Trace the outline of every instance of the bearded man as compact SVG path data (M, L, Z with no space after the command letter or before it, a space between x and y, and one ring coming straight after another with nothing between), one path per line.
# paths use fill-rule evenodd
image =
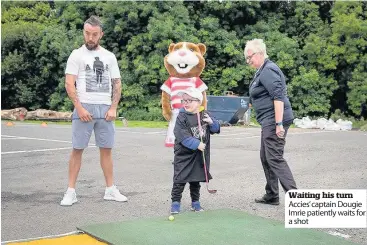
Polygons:
M98 44L103 36L102 24L97 16L91 16L84 24L83 34L85 44L72 52L67 62L65 74L66 74L65 86L68 95L74 106L74 111L72 117L72 142L73 148L69 162L69 175L68 188L60 204L63 206L70 206L77 201L75 187L77 178L81 165L83 150L88 146L91 134L94 130L95 140L96 144L100 151L100 162L104 175L106 183L106 187L104 197L105 200L112 200L120 202L126 202L127 198L119 192L113 181L113 173L112 150L114 144L115 128L114 121L117 115L117 108L121 95L121 85L120 72L116 57L113 53L105 49Z

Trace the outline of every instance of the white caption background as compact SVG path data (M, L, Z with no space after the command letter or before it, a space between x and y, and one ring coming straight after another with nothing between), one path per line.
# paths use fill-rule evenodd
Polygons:
M357 189L299 189L297 190L291 190L286 193L285 202L285 228L367 228L367 190Z

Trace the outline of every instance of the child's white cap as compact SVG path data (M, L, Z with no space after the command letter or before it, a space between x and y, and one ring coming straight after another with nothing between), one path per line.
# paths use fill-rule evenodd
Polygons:
M186 94L192 97L198 99L202 104L203 98L202 92L195 88L191 87L186 89L181 92L180 93L181 97L184 94Z

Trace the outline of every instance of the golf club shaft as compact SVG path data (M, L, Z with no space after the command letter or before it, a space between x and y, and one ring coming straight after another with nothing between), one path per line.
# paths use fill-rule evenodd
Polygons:
M206 165L205 154L203 150L202 153L204 168L205 175L207 190L210 192L212 192L212 190L209 190L208 183L209 182L208 178L207 167ZM202 129L200 117L200 113L198 111L197 115L199 131L200 139L201 143L203 143L202 133ZM214 189L213 191L215 191Z

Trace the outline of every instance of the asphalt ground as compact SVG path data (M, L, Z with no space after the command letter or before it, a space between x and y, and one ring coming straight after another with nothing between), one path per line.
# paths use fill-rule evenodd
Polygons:
M105 184L103 174L99 164L99 151L94 145L94 136L92 135L90 146L84 153L82 166L77 183L78 202L70 207L63 207L59 205L67 186L68 161L71 148L71 125L49 125L43 128L38 124L17 123L13 126L9 127L2 123L1 134L1 240L5 241L39 237L66 233L75 231L76 227L94 224L168 215L170 206L170 194L172 183L173 168L171 163L173 159L173 148L164 148L165 129L129 128L116 128L116 144L113 152L115 183L124 195L130 199L127 203L120 203L103 200ZM254 215L284 221L284 193L282 192L281 205L277 206L255 204L253 199L264 194L265 178L259 157L260 141L260 128L223 127L220 135L213 136L211 154L211 172L214 179L210 182L211 188L219 190L217 194L213 195L206 193L204 184L201 193L202 207L210 210L228 208L245 211ZM297 129L289 129L285 151L285 156L293 172L298 188L309 189L367 189L367 153L366 149L367 133L358 131L328 131ZM367 244L367 229L331 229L320 229L325 232L334 232L348 236L348 240L361 244ZM187 186L182 199L182 212L188 212L191 205Z

